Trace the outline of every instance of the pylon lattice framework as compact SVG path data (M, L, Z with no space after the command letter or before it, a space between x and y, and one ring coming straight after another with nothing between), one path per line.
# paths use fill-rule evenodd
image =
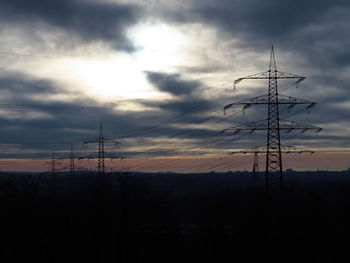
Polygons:
M53 151L52 155L51 164L51 169L52 177L56 176L55 175L56 169L55 157L55 153Z
M255 176L258 172L259 170L259 165L258 152L254 152L253 168L252 171Z
M103 134L102 121L100 124L99 135L98 142L99 146L98 153L98 175L100 176L105 174L105 159L104 142L104 138Z
M98 138L90 141L85 141L84 144L88 144L93 143L93 144L97 143L98 145L97 159L98 163L97 172L98 176L102 176L105 175L105 160L106 158L111 159L125 159L125 157L106 152L105 149L105 143L107 142L114 143L116 146L122 143L113 139L109 139L104 136L103 131L102 122L100 122L99 130L99 134ZM95 159L97 154L93 154L86 157L81 157L78 159Z
M234 81L234 89L239 82L246 79L263 80L261 79L268 80L268 93L269 94L229 104L224 107L224 111L233 106L238 105L244 106L244 109L255 104L266 104L268 107L268 115L267 119L244 124L239 126L228 128L221 132L234 131L234 134L242 130L247 130L251 132L258 130L267 130L266 156L265 187L268 188L271 186L283 188L283 177L282 154L281 147L280 130L285 130L289 132L293 130L300 130L303 132L309 130L316 130L317 133L323 129L321 128L293 121L281 120L279 114L279 104L289 104L290 108L298 104L303 104L310 108L316 105L316 103L283 95L279 95L278 90L278 79L296 79L297 85L306 78L304 77L293 74L280 71L277 70L273 46L272 45L269 68L267 71L240 78Z
M70 175L71 177L74 176L75 172L75 161L74 157L75 159L74 155L73 146L71 143L70 150Z

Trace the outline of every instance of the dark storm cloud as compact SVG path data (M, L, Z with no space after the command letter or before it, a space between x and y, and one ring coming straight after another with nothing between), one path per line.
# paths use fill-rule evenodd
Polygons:
M240 0L236 1L224 0L202 5L197 5L191 10L196 17L204 20L223 28L231 33L244 31L244 34L254 34L264 37L285 36L294 32L305 26L313 23L321 18L330 10L337 7L349 6L349 2L344 0L329 1L325 0L321 1L317 0L299 1L292 0L280 1L271 0L263 1L258 0L244 1Z
M181 116L181 120L177 118L178 123L181 121L189 123L197 123L204 117L197 115L200 113L205 114L211 111L216 110L221 107L218 103L202 96L203 85L200 81L189 80L178 74L171 74L156 72L145 72L148 79L159 91L166 92L174 96L173 99L166 100L160 103L159 102L155 103L151 101L144 102L144 105L149 106L157 107L165 112L170 112L178 114L174 116Z
M137 8L131 5L111 4L87 1L75 0L61 0L57 1L47 0L0 0L0 13L2 21L8 23L10 22L24 26L37 22L42 22L61 29L72 34L75 34L86 41L96 41L100 40L112 43L114 47L125 50L132 50L133 46L125 36L125 28L131 25L137 21L139 13Z
M13 74L0 77L0 92L3 96L2 97L6 96L6 103L25 103L29 104L34 100L33 96L38 95L42 95L42 96L55 94L59 94L61 91L57 86L48 81L44 80L36 80L32 79L20 74ZM5 103L4 101L1 103Z
M185 80L178 74L167 74L165 73L153 72L148 71L144 73L146 74L148 80L160 91L169 93L176 96L185 95L190 95L192 94L200 88L201 85L202 84L196 81Z
M189 99L179 100L175 100L167 101L163 103L159 104L158 102L158 107L162 109L163 110L169 111L181 114L188 114L188 115L200 113L200 112L204 113L209 111L213 109L217 106L216 104L209 101L209 100L198 98L197 99L193 98L187 98Z
M179 74L171 74L156 72L151 72L147 71L149 72L145 72L148 79L159 91L166 92L174 96L174 98L160 103L159 102L155 104L151 101L145 103L146 106L155 106L159 108L163 111L173 112L184 116L185 119L189 117L193 117L193 114L204 113L209 112L213 110L217 110L219 106L215 100L211 100L208 98L203 97L202 93L204 85L199 81L189 80L183 76ZM197 117L191 120L196 121Z

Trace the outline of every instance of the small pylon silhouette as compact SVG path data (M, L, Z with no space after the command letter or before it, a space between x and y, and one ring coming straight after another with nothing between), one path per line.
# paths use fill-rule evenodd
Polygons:
M103 176L105 173L105 157L104 144L104 140L102 123L101 121L100 125L98 142L99 146L98 151L98 174L99 176Z

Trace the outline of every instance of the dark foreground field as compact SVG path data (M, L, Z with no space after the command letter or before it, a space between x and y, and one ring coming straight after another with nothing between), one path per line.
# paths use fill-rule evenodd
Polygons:
M0 175L0 241L0 262L28 262L31 258L38 262L246 262L250 261L301 262L349 262L350 256L350 176L349 172L335 173L286 173L284 195L276 200L265 198L263 174L254 177L249 173L225 174L176 175L172 174L108 174L102 179L93 174L75 175L73 179L67 175Z

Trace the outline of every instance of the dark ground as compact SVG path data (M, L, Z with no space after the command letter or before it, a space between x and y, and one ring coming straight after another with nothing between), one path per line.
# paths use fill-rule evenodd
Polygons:
M36 262L248 262L254 260L276 262L349 262L350 256L350 172L329 173L325 172L301 173L290 172L285 174L285 186L283 196L273 199L267 198L264 192L264 182L263 173L255 176L248 173L177 174L107 174L104 179L92 174L78 174L72 178L65 174L50 175L0 174L0 262L28 262L31 258Z

